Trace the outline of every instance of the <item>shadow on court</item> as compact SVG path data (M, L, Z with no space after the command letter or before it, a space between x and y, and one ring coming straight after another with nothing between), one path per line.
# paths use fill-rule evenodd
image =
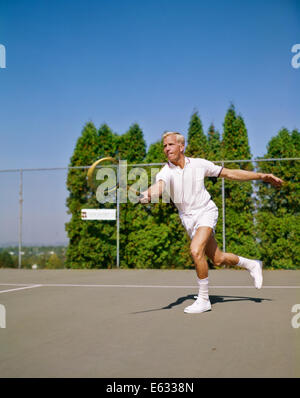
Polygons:
M219 303L223 303L241 301L251 301L256 303L260 303L264 301L272 301L271 299L254 297L236 296L214 295L210 295L210 300L212 305ZM196 296L190 294L185 296L180 297L175 301L171 303L166 306L159 308L146 310L144 311L133 312L132 314L136 314L162 310L171 309L179 305L188 300L195 300Z

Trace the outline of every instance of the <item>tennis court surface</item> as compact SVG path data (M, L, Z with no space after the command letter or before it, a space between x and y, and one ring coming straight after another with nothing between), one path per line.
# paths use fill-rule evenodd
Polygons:
M264 287L260 290L255 289L247 270L211 270L209 276L212 311L201 314L184 314L183 309L193 302L197 290L195 270L22 270L0 269L0 301L2 313L0 333L0 377L26 378L31 377L98 378L150 378L269 377L300 377L300 301L300 271L264 271Z

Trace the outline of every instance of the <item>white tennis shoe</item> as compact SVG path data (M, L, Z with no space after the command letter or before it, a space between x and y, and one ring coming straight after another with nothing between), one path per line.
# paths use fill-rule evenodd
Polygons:
M255 266L250 270L250 274L251 276L254 280L254 284L257 289L261 289L263 282L263 278L262 269L263 265L262 261L256 260L255 261Z
M201 298L197 298L197 300L191 305L185 308L184 311L186 313L200 313L204 312L212 310L211 309L211 304L209 300L206 300Z

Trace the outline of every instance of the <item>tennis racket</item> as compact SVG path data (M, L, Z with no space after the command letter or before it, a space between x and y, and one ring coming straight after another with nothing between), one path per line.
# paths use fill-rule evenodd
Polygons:
M106 157L99 159L93 163L91 167L88 169L87 178L88 184L93 191L96 191L97 187L97 183L96 183L98 171L100 171L101 167L103 171L107 171L107 169L110 169L115 172L116 167L117 163L117 160L111 157ZM108 185L107 192L109 193L113 192L118 188L118 184L116 179L111 179L111 183Z

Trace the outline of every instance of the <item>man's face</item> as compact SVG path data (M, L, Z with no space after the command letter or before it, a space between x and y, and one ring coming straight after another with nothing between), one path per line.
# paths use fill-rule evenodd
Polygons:
M164 152L170 162L175 163L173 162L178 162L184 151L184 145L181 145L183 144L177 142L177 138L176 135L170 135L166 137L165 137L163 141L163 146Z

